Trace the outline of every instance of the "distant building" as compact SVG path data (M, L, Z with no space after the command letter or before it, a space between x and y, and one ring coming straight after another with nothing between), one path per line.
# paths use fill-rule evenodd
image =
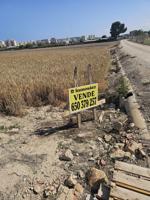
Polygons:
M70 43L70 39L68 38L64 38L66 39L57 39L57 44L62 45L68 45Z
M44 39L40 40L37 40L36 43L39 44L47 45L51 43L51 40L49 39ZM35 42L34 41L34 43L35 43Z
M55 38L51 38L50 42L51 40L51 44L56 44L57 43L57 39Z
M0 47L6 47L6 45L4 41L0 41Z
M95 40L96 39L95 35L88 35L87 40Z
M81 37L71 37L70 39L70 43L80 43L81 41Z
M16 40L6 40L5 43L6 47L16 47L17 45L17 44Z

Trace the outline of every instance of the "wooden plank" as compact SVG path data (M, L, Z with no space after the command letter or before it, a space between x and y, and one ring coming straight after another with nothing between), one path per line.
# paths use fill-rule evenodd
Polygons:
M145 195L137 192L135 192L131 190L126 189L118 186L111 188L111 191L110 196L118 199L125 200L150 200L150 196Z
M127 175L121 172L114 171L113 180L116 184L116 185L136 191L144 194L150 195L150 181L145 180L135 177Z
M123 171L132 173L133 174L145 177L149 179L150 181L150 169L148 168L141 167L136 165L130 164L124 162L116 161L115 165L115 169Z

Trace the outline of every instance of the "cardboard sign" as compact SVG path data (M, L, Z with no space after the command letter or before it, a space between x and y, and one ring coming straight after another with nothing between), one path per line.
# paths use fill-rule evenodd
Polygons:
M98 105L98 84L96 83L94 84L93 84L77 87L69 89L69 99L70 113L74 113L88 109L94 107Z

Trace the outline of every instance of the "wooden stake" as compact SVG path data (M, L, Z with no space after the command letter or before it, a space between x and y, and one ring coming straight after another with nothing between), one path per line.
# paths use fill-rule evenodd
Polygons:
M78 85L78 73L77 66L75 66L74 71L74 82L76 88ZM79 112L77 115L78 128L81 128L81 115Z
M92 72L91 74L92 70L92 67L90 63L87 67L88 80L89 84L92 84ZM96 108L93 108L93 113L94 119L96 122L97 119Z
M79 112L77 115L78 127L79 128L81 128L81 114Z

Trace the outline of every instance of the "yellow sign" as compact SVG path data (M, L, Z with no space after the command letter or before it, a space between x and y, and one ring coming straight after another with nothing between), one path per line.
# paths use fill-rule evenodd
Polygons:
M98 84L96 83L94 84L92 84L78 87L72 88L69 89L69 99L70 113L74 113L77 112L90 108L94 107L98 105Z

